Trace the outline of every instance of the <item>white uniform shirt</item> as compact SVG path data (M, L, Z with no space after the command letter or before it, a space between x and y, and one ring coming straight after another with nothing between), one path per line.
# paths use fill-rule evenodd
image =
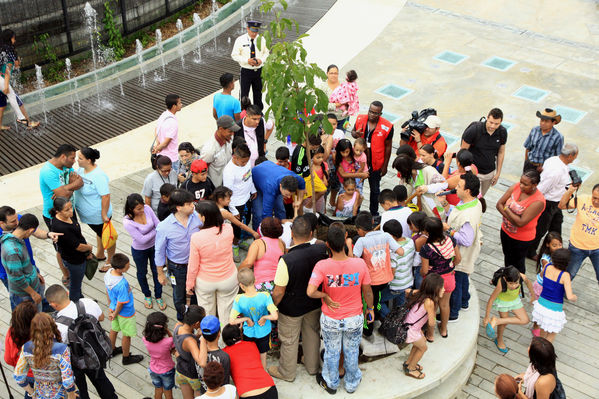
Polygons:
M541 180L537 187L544 196L547 201L559 202L566 190L566 186L571 183L571 179L569 175L569 167L561 160L559 156L553 156L545 161L543 165L543 170L540 176Z
M231 56L241 67L246 69L257 70L261 68L269 55L269 51L266 47L265 40L259 35L254 39L255 47L255 58L260 60L263 62L258 66L253 66L247 63L250 56L251 39L247 33L235 39L235 41L231 55ZM259 41L262 46L257 46Z

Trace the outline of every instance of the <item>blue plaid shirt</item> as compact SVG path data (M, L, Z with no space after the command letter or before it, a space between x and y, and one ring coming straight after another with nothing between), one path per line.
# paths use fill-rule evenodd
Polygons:
M532 130L524 143L524 147L529 150L528 156L529 162L543 164L549 157L560 155L564 142L563 136L557 129L553 128L551 130L548 134L543 135L540 126L536 126L531 129Z

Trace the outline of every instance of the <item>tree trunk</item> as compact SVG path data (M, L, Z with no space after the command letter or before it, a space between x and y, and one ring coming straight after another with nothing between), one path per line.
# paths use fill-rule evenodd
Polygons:
M309 145L309 132L306 128L304 131L305 136L305 140L306 156L308 160L311 180L310 178L310 182L312 191L312 207L313 213L317 214L316 210L315 191L315 185L314 180L316 175L312 170L312 158Z

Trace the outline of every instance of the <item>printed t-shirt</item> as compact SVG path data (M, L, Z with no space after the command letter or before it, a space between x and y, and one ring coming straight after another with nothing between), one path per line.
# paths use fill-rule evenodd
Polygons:
M216 111L218 119L219 118L225 115L228 115L235 119L235 114L241 112L240 101L231 95L220 93L216 93L213 98L213 107Z
M322 291L327 294L335 302L340 304L339 308L333 311L322 300L322 312L327 316L339 320L359 315L363 312L361 289L362 285L371 284L371 278L366 264L364 260L360 258L348 258L342 261L330 259L321 260L315 265L310 279L309 284L317 287L322 283Z
M372 282L372 285L378 285L385 284L393 279L393 274L391 268L390 254L400 248L399 244L395 241L391 235L380 230L368 232L365 236L358 239L353 249L354 256L363 258L367 264Z
M191 178L185 181L181 186L181 188L192 193L194 197L194 200L196 203L202 200L208 199L212 194L215 188L212 182L208 176L206 181L197 183L193 182Z
M257 295L251 297L244 294L237 295L234 301L230 317L233 318L237 318L240 314L251 319L254 324L251 328L245 321L243 325L243 332L247 337L254 338L261 338L270 334L272 328L270 320L266 320L263 326L258 325L258 321L261 317L269 315L269 313L277 311L277 309L273 302L270 294L266 292L257 292Z
M592 197L589 195L583 195L578 198L577 215L570 232L570 241L572 245L581 250L595 250L599 248L599 236L598 232L599 224L599 209L592 206Z
M134 302L131 286L123 276L118 276L111 274L114 269L110 269L105 275L104 279L110 300L109 308L113 311L115 310L118 303L122 303L124 305L118 315L127 318L135 315Z
M61 169L56 168L54 165L47 161L40 170L39 180L40 182L40 188L43 199L43 215L47 218L52 218L49 212L53 205L53 200L54 190L64 185L69 184L69 175L74 169L64 167Z
M149 341L144 337L141 338L146 347L150 356L150 363L149 367L151 371L157 374L163 374L174 369L175 364L172 358L171 351L174 347L173 338L168 336L155 343Z
M93 170L86 174L84 168L80 168L76 171L82 178L84 185L74 193L74 200L79 218L83 223L95 225L103 224L102 213L102 196L110 194L109 183L109 178L98 166ZM110 203L107 215L110 219L112 215L112 206Z
M224 186L232 190L230 205L236 207L245 205L250 198L251 195L256 192L252 179L251 168L249 162L244 166L235 165L232 160L225 166L223 173L223 186Z
M228 354L221 349L216 350L207 352L207 362L211 362L213 361L217 362L223 366L224 372L224 379L223 384L230 384L230 358Z

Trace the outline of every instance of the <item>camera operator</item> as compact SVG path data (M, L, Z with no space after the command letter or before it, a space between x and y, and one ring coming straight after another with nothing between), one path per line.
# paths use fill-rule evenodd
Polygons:
M577 209L578 211L570 232L569 242L570 260L567 270L573 280L584 260L588 257L593 265L598 283L599 281L599 219L597 215L599 215L599 184L595 184L590 195L583 195L577 198L575 194L580 186L571 185L561 199L559 205L559 209Z
M562 211L559 209L558 205L568 186L572 181L568 165L572 163L578 156L578 148L576 144L571 143L567 143L562 147L560 156L554 156L547 159L542 166L542 172L540 176L540 182L537 187L545 197L546 205L544 210L537 222L535 239L529 247L529 251L527 255L529 259L537 260L537 250L539 243L548 231L552 232L556 232L561 235L563 219Z
M378 209L379 205L378 198L380 191L380 183L381 179L387 172L388 165L392 149L392 142L394 131L393 124L381 116L382 115L383 105L380 101L373 101L370 105L367 115L358 115L353 129L351 133L354 138L363 137L367 143L367 164L369 171L369 175L368 179L370 187L370 211L374 217L378 214Z
M440 133L441 119L436 115L429 115L423 123L426 127L422 134L415 129L412 130L412 134L409 136L409 140L405 140L403 134L399 145L409 144L417 154L421 147L427 144L431 144L435 149L439 159L441 160L447 148L447 143ZM406 132L407 126L401 130Z
M480 193L483 197L491 186L496 184L501 173L505 154L505 147L507 140L507 130L501 124L503 117L503 112L497 108L493 108L489 113L486 119L476 122L472 122L465 130L462 136L461 148L470 150L474 158L474 163L477 167L479 172L478 176L481 183Z

